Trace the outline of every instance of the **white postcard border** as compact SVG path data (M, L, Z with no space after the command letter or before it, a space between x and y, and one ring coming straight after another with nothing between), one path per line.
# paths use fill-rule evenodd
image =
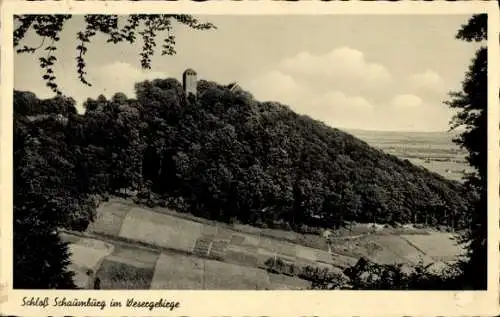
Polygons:
M163 316L167 315L184 316L323 316L341 315L380 316L423 315L464 316L470 315L483 316L498 314L499 308L499 233L499 204L499 109L498 96L500 79L498 33L500 29L498 3L494 2L387 2L380 3L368 2L322 2L318 1L290 2L246 1L171 2L151 1L131 2L127 1L107 2L96 1L76 2L71 1L13 2L7 1L2 6L2 56L1 64L2 106L0 114L2 121L0 133L2 142L0 149L2 157L0 173L2 202L1 223L1 237L2 255L0 280L7 285L0 293L6 302L0 303L0 313L21 316L41 315L130 316ZM252 14L378 14L460 14L489 13L488 65L489 69L488 168L489 173L488 188L489 193L488 254L489 259L488 276L488 291L439 292L435 291L217 291L126 291L56 291L46 290L32 291L12 290L12 134L13 46L12 35L13 14L56 13L78 14L89 13L103 14L160 13L187 13L199 15ZM20 307L24 296L46 297L64 296L84 299L88 297L109 300L113 298L123 300L133 297L137 300L157 300L161 298L180 302L180 307L174 311L121 308L64 308L48 307L42 310L32 307Z

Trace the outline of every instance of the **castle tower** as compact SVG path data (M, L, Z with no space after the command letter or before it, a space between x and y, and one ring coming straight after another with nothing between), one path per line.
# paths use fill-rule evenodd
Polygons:
M192 95L196 96L197 90L197 73L192 69L186 69L183 74L183 88L186 95L187 96L189 96L189 94L194 94Z

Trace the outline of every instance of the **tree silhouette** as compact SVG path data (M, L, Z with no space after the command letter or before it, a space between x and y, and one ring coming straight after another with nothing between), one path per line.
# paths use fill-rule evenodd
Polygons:
M466 185L470 191L477 195L470 215L471 219L470 229L462 237L462 242L467 249L468 258L461 263L464 282L468 287L475 289L486 289L487 281L487 155L487 67L487 48L485 43L487 39L487 14L474 15L458 32L455 38L469 42L477 42L481 44L474 57L462 83L462 91L450 93L451 99L445 103L458 111L452 120L452 129L463 127L464 131L453 141L468 151L467 161L476 171L468 175Z
M68 266L70 254L66 243L62 242L59 236L59 229L85 230L95 215L95 194L105 194L121 187L115 183L125 183L132 188L141 182L142 149L138 131L126 127L133 125L138 127L138 119L131 106L116 112L127 98L123 95L116 95L112 101L98 100L89 104L88 108L105 106L103 111L90 111L87 117L77 116L73 99L60 96L46 100L38 100L34 94L23 92L14 92L14 284L15 288L37 289L58 288L75 288ZM151 69L151 58L155 51L157 37L162 38L161 55L175 55L175 38L172 27L175 22L197 30L206 30L215 28L212 24L200 22L190 15L130 15L125 18L114 15L84 15L84 29L77 31L76 68L79 80L86 85L91 85L86 78L86 65L85 56L88 46L98 33L104 35L109 43L127 42L133 44L140 38L143 44L140 56L141 67ZM73 15L23 15L14 17L14 47L18 54L39 54L40 68L45 71L42 78L53 92L62 95L58 87L54 66L57 62L55 55L61 32ZM32 31L40 40L40 44L32 47L23 44L26 35ZM53 119L56 114L67 118L65 125ZM109 160L112 155L118 156L119 160Z

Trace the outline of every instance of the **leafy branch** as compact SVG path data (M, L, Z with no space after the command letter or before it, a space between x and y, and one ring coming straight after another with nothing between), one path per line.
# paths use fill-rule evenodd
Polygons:
M143 43L140 55L140 61L142 69L151 69L152 57L155 53L157 45L156 38L162 33L161 55L175 55L176 38L173 32L173 21L196 30L208 30L217 28L212 24L200 22L197 18L189 15L154 15L134 14L122 19L117 15L84 15L85 27L76 33L77 45L76 68L78 79L88 87L92 84L87 80L86 63L85 56L88 51L88 46L99 32L107 37L106 43L116 44L122 42L134 44L139 36ZM50 89L60 96L61 92L57 83L53 67L57 59L54 54L56 47L54 43L60 41L60 33L63 29L66 22L71 19L73 15L24 15L15 17L14 44L17 53L34 53L41 49L46 50L49 55L39 58L40 66L45 72L42 78ZM33 47L21 44L30 30L41 38L41 42L37 47ZM50 40L50 44L46 44L46 40Z

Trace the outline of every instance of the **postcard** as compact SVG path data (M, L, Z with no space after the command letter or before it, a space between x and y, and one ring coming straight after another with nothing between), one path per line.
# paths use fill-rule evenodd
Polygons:
M7 315L134 316L490 316L499 312L499 78L499 11L496 2L344 2L216 1L198 2L124 1L64 1L6 2L2 4L1 113L1 241L2 249L0 313Z

